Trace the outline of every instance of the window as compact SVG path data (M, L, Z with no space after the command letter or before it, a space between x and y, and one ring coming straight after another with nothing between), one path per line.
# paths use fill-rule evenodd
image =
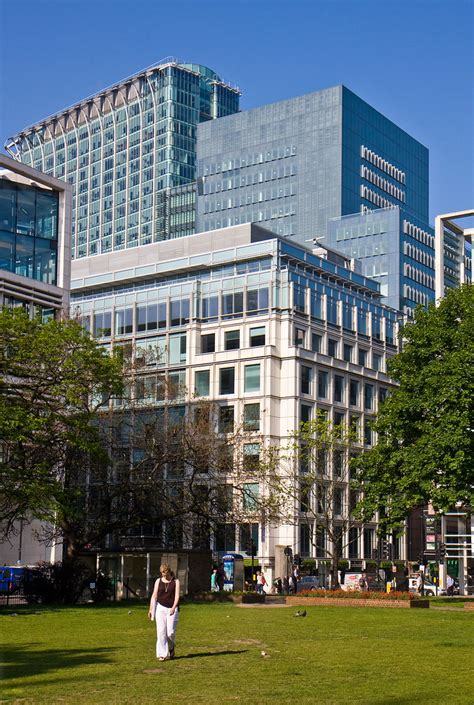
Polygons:
M305 345L305 330L299 328L295 328L294 333L294 345L298 347L304 347Z
M382 356L378 354L374 353L373 352L372 359L372 366L375 371L382 371Z
M256 392L260 391L260 364L256 364L254 365L246 365L244 369L244 392Z
M258 289L254 290L247 290L247 312L249 315L253 315L257 313L257 311L263 312L268 310L268 304L269 300L268 293L268 287Z
M244 431L260 431L260 403L253 403L251 404L244 404Z
M344 470L344 451L340 449L335 449L333 455L333 470L334 476L338 478L342 478Z
M334 514L337 516L342 516L344 509L344 492L343 488L337 487L334 489L333 508Z
M318 397L326 399L328 396L328 371L319 371L318 376Z
M115 313L115 334L118 336L133 333L133 309L129 308L130 309L116 310Z
M189 322L189 299L185 299L181 300L177 300L171 301L170 306L170 326L177 326L184 325Z
M210 390L210 373L209 369L204 371L195 371L195 394L199 396L209 396Z
M359 400L359 381L350 379L349 388L349 402L351 406L358 406Z
M364 423L364 441L365 445L372 445L372 436L371 421L367 418Z
M244 444L243 449L243 457L244 469L248 471L254 471L258 469L259 462L260 456L260 445L257 443L253 443L249 444Z
M234 406L224 406L219 408L219 433L232 433L234 429Z
M372 410L373 406L373 395L374 389L373 385L368 384L364 384L364 408L367 410Z
M374 533L375 535L374 529L370 528L365 528L363 532L364 552L364 559L370 559L374 557Z
M175 370L177 371L170 372L168 376L167 394L170 399L184 399L186 371L184 370Z
M150 366L164 366L166 362L166 340L164 336L156 338L137 339L135 342L135 355L137 367L145 365Z
M186 333L181 334L171 335L169 338L169 364L172 365L179 364L186 361Z
M300 524L300 555L306 557L310 556L310 525L306 524Z
M312 407L304 404L302 404L301 407L301 415L300 413L302 423L307 423L311 421L312 411Z
M386 399L388 395L388 390L385 388L381 387L380 386L378 395L379 403L380 404L382 404Z
M312 343L312 347L311 348L313 352L321 352L322 344L322 336L318 334L314 333L312 333L311 339Z
M201 335L201 354L215 352L215 334L213 333L211 334L205 334Z
M343 403L344 385L344 377L337 375L335 375L334 380L334 402Z
M319 558L326 558L326 532L324 528L318 525L316 532L316 556Z
M220 368L220 395L229 394L234 394L235 386L235 371L233 367L228 368Z
M265 345L265 327L250 328L250 347L255 347Z
M224 337L224 344L225 350L231 350L240 348L240 330L235 330L233 331L229 331L225 332Z
M359 529L356 527L351 527L349 530L349 542L348 551L350 559L357 559L359 555Z
M259 487L259 483L244 483L243 488L243 509L246 511L255 511L258 505Z
M218 524L216 530L216 550L222 552L235 551L236 540L236 525L232 522L227 524Z
M149 304L151 305L137 307L137 331L157 330L158 326L158 310L159 306L164 307L164 312L162 309L161 314L164 319L164 323L166 324L166 304Z
M335 429L337 430L339 426L339 433L336 435L341 435L340 430L341 432L341 428L345 423L345 413L339 412L334 412L333 417L333 424Z
M303 366L301 368L301 394L310 394L311 378L311 368Z
M353 353L353 349L352 345L344 344L343 351L343 356L345 361L348 362L352 362Z
M111 336L111 311L106 312L94 314L94 321L93 330L94 336L99 337L107 337Z
M366 366L367 360L367 350L361 349L359 347L358 356L358 364L363 367Z
M223 318L229 318L243 314L243 292L230 292L222 295L222 314Z
M338 353L338 341L333 339L328 339L328 355L333 357L337 357Z

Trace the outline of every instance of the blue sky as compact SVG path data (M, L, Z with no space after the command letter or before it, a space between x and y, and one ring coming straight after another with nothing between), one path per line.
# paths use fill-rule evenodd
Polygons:
M205 64L242 89L241 109L245 109L343 83L429 148L431 166L430 215L474 206L474 0L199 0L83 0L0 0L1 24L4 29L0 52L0 138L2 146L9 135L171 54L185 61Z

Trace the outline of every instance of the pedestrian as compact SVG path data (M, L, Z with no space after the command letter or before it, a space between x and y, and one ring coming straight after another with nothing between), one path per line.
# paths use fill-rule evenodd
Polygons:
M281 595L283 592L283 587L281 577L277 578L276 583L277 593Z
M225 578L224 567L223 563L220 563L217 569L217 574L216 581L219 592L224 590L224 580Z
M180 593L179 580L175 578L168 564L164 563L160 566L160 576L155 582L153 593L151 598L148 616L152 621L155 620L157 633L156 650L156 656L161 661L174 658L175 654L175 649L176 629L179 611L178 606Z
M286 595L290 594L289 593L289 581L288 576L284 576L282 583L282 586L283 592Z
M217 582L217 568L214 568L211 575L211 591L214 592L219 591L219 588Z
M449 596L453 596L454 592L454 580L451 575L448 574L446 583L447 587L447 595Z
M369 588L366 573L362 573L362 574L358 581L359 590L362 591L368 591Z
M266 584L266 580L264 575L262 571L257 571L256 588L257 593L259 594L263 594L264 592L264 588Z
M422 575L421 573L418 573L416 577L416 581L415 585L416 591L417 593L421 594L423 586L423 582Z

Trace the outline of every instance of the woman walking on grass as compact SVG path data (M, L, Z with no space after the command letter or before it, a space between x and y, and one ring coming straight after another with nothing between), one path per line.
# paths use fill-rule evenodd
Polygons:
M157 658L161 661L174 658L175 652L175 640L176 628L178 620L178 606L180 591L179 580L175 578L168 564L162 564L160 567L160 573L161 577L156 580L155 583L148 614L149 619L155 620L157 632L156 653Z

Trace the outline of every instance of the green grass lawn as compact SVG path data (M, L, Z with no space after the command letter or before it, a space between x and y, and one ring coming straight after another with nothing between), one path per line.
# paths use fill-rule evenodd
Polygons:
M295 608L240 608L232 604L186 604L181 608L175 661L159 663L154 656L155 626L146 619L146 605L60 608L22 608L0 612L0 631L3 641L1 703L32 705L80 704L143 705L164 700L171 703L247 703L264 705L286 703L321 703L325 705L474 705L474 614L437 609L421 610L332 607L307 607L307 618L294 618Z

